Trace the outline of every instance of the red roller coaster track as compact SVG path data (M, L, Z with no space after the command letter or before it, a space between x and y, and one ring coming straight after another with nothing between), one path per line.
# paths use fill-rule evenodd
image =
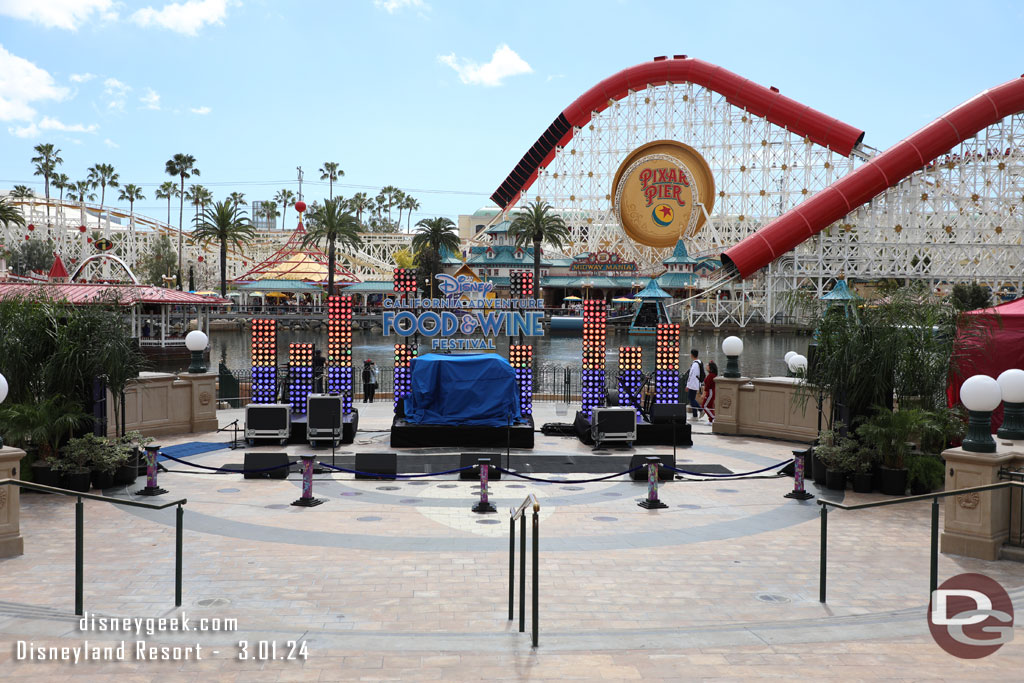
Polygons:
M985 128L1011 115L1024 111L1024 76L983 92L958 106L778 218L724 252L721 261L727 269L746 278L772 261L843 217Z
M846 156L864 138L864 132L780 94L777 89L764 87L718 66L682 55L671 58L657 57L653 61L630 67L598 83L573 102L557 117L525 155L491 197L496 204L506 209L513 205L537 178L539 168L547 166L555 155L557 147L565 146L574 135L574 130L585 126L596 112L600 112L632 91L638 91L672 82L691 82L723 95L730 103Z

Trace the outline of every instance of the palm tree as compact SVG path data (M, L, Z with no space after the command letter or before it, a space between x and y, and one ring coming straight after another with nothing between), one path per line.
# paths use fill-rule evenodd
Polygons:
M243 250L245 241L253 239L256 234L243 210L239 210L233 200L231 198L218 202L203 211L202 219L192 234L192 239L203 244L220 242L220 271L221 297L226 296L226 264L228 242L232 243L239 250Z
M15 185L13 189L10 193L10 197L21 199L30 199L35 197L34 192L32 189L25 185Z
M60 192L60 215L64 216L64 210L63 203L65 190L71 188L69 177L63 173L54 173L51 182L54 188L57 188Z
M454 229L455 223L447 217L438 217L430 219L422 219L417 224L418 230L411 243L413 251L418 256L422 254L432 256L429 260L431 298L434 294L435 277L440 268L440 259L444 251L458 252L460 245L459 238Z
M344 176L344 171L339 168L339 164L336 162L324 162L324 165L319 169L321 173L320 180L329 180L329 198L333 200L333 182Z
M112 164L100 164L96 164L88 169L88 179L94 188L98 186L101 187L100 210L99 217L102 218L103 208L105 201L105 190L106 186L119 187L119 177ZM109 231L109 218L108 216L107 228L104 232L105 236Z
M32 157L31 162L36 165L34 175L42 175L44 179L44 185L45 195L47 202L46 208L47 220L47 225L50 225L49 215L50 181L58 165L63 163L63 159L59 156L61 150L54 147L53 143L42 143L35 146L34 149L38 156Z
M398 214L397 225L399 226L396 232L400 232L402 213L405 207L405 201L407 197L406 193L400 189L396 189L396 193L395 197L396 201L396 205L399 211Z
M89 200L95 200L95 194L90 192L92 185L89 180L81 180L71 184L73 195L69 191L69 198L76 201L80 202L80 209L81 225L85 226L86 222L84 211L85 202Z
M6 198L0 196L0 224L6 228L9 224L21 225L25 225L25 219L21 212L9 203Z
M293 192L286 188L279 191L274 197L274 201L280 203L282 207L282 227L286 226L286 221L285 217L288 207L294 205L295 201L295 196Z
M131 238L130 243L134 252L135 238L134 209L134 202L145 198L140 187L134 184L128 183L121 191L119 197L119 201L128 201L130 205L130 222L129 227ZM133 253L129 255L133 268L135 265L135 254Z
M304 247L316 244L326 239L328 246L328 296L333 295L336 257L336 245L345 251L357 248L362 244L359 234L360 225L356 216L342 210L339 200L327 199L323 206L311 212L309 229L302 241Z
M197 184L192 184L184 197L196 208L196 214L194 220L194 225L198 225L200 215L205 209L205 205L212 200L212 194L208 189L201 185Z
M542 243L546 241L558 249L570 241L569 231L561 216L552 212L552 205L540 200L528 204L513 220L507 233L521 249L532 242L533 247L535 298L540 298L540 264Z
M268 221L268 226L272 220L273 221L282 214L277 209L277 205L275 201L263 201L260 206L259 213L260 216Z
M244 198L244 193L236 192L232 192L227 198L234 204L234 208L237 210L240 205L248 205Z
M178 187L174 181L164 181L155 192L155 199L167 199L168 208L167 211L167 225L170 226L170 222L171 200L180 194Z
M355 212L358 220L362 223L362 218L363 212L369 210L370 200L365 192L357 192L349 201L349 206L351 210Z
M194 156L189 154L178 153L165 163L165 171L168 175L180 178L179 196L180 200L179 216L178 261L176 276L177 289L182 290L182 271L183 219L184 185L187 178L200 175L200 170L195 167L196 160Z
M420 209L420 203L416 199L409 195L406 195L402 203L403 207L408 211L407 218L407 232L409 232L412 212Z

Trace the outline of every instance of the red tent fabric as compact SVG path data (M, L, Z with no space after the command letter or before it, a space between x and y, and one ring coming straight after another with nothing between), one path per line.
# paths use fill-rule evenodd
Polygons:
M987 328L989 337L982 340L975 335L966 336L962 333L957 339L955 355L959 356L958 367L954 368L947 393L950 406L959 403L959 392L964 380L973 375L982 374L996 378L1005 370L1015 368L1024 369L1024 297L990 308L974 310L964 314ZM1001 406L993 413L992 424L993 433L1002 423L1003 415Z

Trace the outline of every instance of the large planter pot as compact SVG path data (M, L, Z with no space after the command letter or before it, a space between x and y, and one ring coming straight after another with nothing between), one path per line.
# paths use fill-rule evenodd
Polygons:
M85 493L89 492L91 485L91 477L89 469L80 471L65 472L60 475L60 487L70 490Z
M883 466L880 469L880 481L879 488L880 492L887 495L900 496L905 495L907 486L908 476L908 471L906 468L900 469L894 469Z
M57 474L53 472L48 463L44 461L36 461L32 463L31 468L33 482L41 485L57 487L59 482Z
M127 465L123 465L117 468L114 473L114 485L130 485L134 483L138 475L136 464L129 464Z
M815 454L812 458L812 471L811 473L813 482L818 485L825 485L826 471L826 467L823 461Z
M93 488L98 489L105 489L114 486L114 481L115 473L112 471L104 471L96 470L91 473L91 479Z
M853 491L857 493L870 493L874 490L873 481L873 475L870 471L866 473L858 472L853 475Z
M840 470L826 469L825 484L826 488L834 490L845 490L846 486L846 473Z

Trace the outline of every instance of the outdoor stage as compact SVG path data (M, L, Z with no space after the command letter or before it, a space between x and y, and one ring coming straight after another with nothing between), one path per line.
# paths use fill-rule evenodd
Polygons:
M396 416L391 427L390 445L394 448L418 448L441 447L476 448L497 448L501 447L520 448L534 448L534 424L531 416L526 423L498 427L465 425L461 426L426 424L411 424L403 418Z
M658 445L673 446L673 440L677 447L689 447L693 445L691 434L692 426L684 420L680 420L674 427L672 423L660 423L654 424L644 421L638 416L636 445ZM591 421L581 412L577 412L573 425L577 436L582 443L590 445L594 443L591 433Z

